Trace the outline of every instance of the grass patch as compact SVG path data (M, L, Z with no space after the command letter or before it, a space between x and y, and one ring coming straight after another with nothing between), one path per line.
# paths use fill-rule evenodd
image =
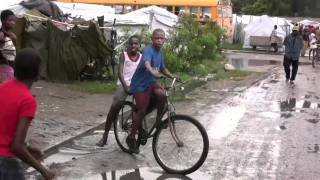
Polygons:
M112 93L117 89L116 81L110 81L106 82L96 81L84 81L82 82L78 82L74 84L73 84L72 88L76 90L78 90L84 92L95 94Z
M242 49L243 45L240 43L233 43L235 44L229 43L223 43L221 46L222 49L238 50L242 50L243 48Z
M229 79L230 79L238 81L242 80L246 77L252 74L253 73L249 71L239 70L226 71L222 70L223 71L219 71L216 76L216 79L220 80Z

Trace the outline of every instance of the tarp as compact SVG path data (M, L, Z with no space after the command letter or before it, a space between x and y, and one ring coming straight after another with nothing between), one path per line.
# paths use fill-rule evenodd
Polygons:
M233 14L233 24L234 40L237 42L244 42L245 35L244 28L260 19L261 19L262 16L245 15L241 15ZM289 34L293 26L290 22L290 21L284 18L278 17L268 17L272 20L273 24L278 26L278 28L283 28L281 29L287 33L285 34Z
M163 8L161 8L157 6L149 6L151 7L142 8L123 15L116 14L115 16L111 16L105 17L105 25L110 27L113 23L115 18L116 20L116 28L119 32L118 35L124 35L129 28L132 31L142 31L145 29L152 31L155 29L160 28L164 30L168 34L169 30L171 30L178 22L178 16L170 12Z
M305 26L313 25L316 26L314 25L319 25L319 23L317 22L306 19L303 20L298 22L298 24L301 24Z
M2 0L0 4L0 11L10 8L11 8L16 5L17 5L22 1L20 0Z
M88 28L82 29L76 26L70 31L63 31L52 24L48 20L47 24L49 33L47 45L48 54L47 75L48 79L53 80L63 81L74 80L79 80L80 73L88 63L88 59L96 59L100 64L104 64L104 60L110 56L111 50L106 44L105 40L102 35L102 33L98 27L96 23L91 23Z
M11 0L9 1L2 1L0 4L0 11L2 11L8 9L12 10L15 14L17 17L21 17L29 10L27 9L21 5L20 4L21 0ZM1 23L0 21L0 25L1 27Z
M263 15L265 16L262 16L258 19L244 28L245 35L243 47L246 48L250 48L250 37L253 36L257 36L270 37L271 34L275 24L273 20L269 16ZM277 31L277 35L283 39L285 38L286 34L286 33L282 28L278 28Z
M97 17L100 16L111 17L109 16L114 17L115 11L115 9L108 6L91 4L79 3L68 3L58 2L54 2L63 12L65 14L71 14L71 17L75 17L82 18L86 20L90 20L94 19L97 20Z
M27 11L27 13L36 16L36 17L26 15L18 20L15 28L15 32L18 38L17 49L25 47L30 47L38 51L42 59L41 70L40 75L51 81L70 81L79 80L81 73L90 60L94 60L104 65L106 60L109 65L110 56L112 51L109 47L102 31L101 31L96 23L89 22L89 28L80 28L76 26L69 30L61 30L64 29L70 29L64 27L64 25L58 27L52 22L50 20L46 21L37 17L45 17L38 10Z

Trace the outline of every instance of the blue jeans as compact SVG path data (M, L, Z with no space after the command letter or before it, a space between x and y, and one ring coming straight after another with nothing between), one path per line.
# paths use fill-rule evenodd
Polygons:
M24 170L20 161L14 158L0 157L0 180L25 180L24 174Z

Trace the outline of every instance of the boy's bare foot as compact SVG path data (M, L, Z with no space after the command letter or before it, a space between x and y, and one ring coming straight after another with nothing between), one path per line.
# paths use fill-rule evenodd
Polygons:
M106 138L102 138L98 143L96 143L97 146L102 147L107 144L107 139Z

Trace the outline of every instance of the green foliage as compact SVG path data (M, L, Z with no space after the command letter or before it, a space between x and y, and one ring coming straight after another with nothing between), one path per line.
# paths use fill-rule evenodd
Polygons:
M183 16L180 20L180 26L173 31L167 45L164 49L164 52L167 66L171 71L176 72L185 72L191 68L190 74L191 73L195 74L199 73L203 75L204 71L201 65L203 59L209 59L213 61L217 60L217 54L220 54L220 40L223 35L223 30L217 25L213 22L209 21L203 25L196 21L190 16Z
M275 0L258 0L253 3L246 6L242 8L243 13L248 14L262 15L265 14L277 16L281 16L290 15L291 13L291 8L290 1L293 1L291 0L281 0L283 1Z
M92 93L111 93L115 91L117 86L115 81L102 82L100 81L83 81L85 82L80 82L76 83L72 86L72 90L73 89L85 92Z
M239 14L243 14L260 15L265 14L273 16L306 16L319 17L320 13L319 9L320 1L316 0L260 0L232 0L234 13Z

